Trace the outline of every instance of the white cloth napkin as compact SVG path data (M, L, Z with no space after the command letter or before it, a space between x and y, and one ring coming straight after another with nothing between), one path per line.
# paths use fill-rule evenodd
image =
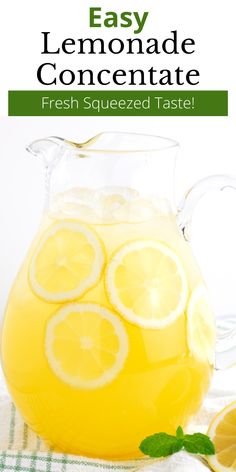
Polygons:
M207 466L199 458L181 452L165 460L155 462L145 459L135 461L123 462L111 462L64 454L55 453L49 449L47 445L26 425L12 403L7 392L2 375L0 374L0 471L9 472L17 471L20 472L96 472L103 471L112 472L115 470L122 472L144 467L145 472L203 472L207 470ZM193 419L188 429L189 432L206 432L209 422L214 415L225 406L236 399L236 366L227 371L223 372L217 372L214 377L212 386L201 410Z

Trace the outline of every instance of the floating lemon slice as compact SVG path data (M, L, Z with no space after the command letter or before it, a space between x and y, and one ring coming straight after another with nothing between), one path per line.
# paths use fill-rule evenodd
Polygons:
M187 314L188 314L188 342L189 348L193 355L199 360L205 362L207 361L214 365L215 340L216 332L213 311L210 303L207 291L204 285L200 285L195 288L192 294L189 302Z
M115 309L123 315L123 317L132 323L147 328L163 328L174 322L184 311L187 302L188 290L186 276L180 260L173 250L162 243L154 240L139 240L127 244L120 248L113 256L107 268L106 277L106 286L109 298Z
M210 425L208 430L208 434L212 440L215 446L216 452L215 456L207 456L208 463L212 467L214 471L219 472L236 472L236 402L233 402L225 408L217 415L213 419Z
M104 264L104 252L101 244L95 233L85 226L73 221L61 221L48 229L42 238L31 261L29 273L30 283L35 294L49 302L63 302L69 300L73 300L79 297L99 280Z
M128 338L122 322L118 317L109 310L96 304L82 303L80 304L72 303L63 307L52 317L48 323L46 331L46 355L49 363L54 373L64 382L74 387L85 389L92 389L104 386L114 380L123 367L128 351Z

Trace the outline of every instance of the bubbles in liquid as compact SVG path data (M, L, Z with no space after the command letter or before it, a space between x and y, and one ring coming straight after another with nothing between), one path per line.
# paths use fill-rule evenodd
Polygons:
M88 223L99 224L112 224L121 222L134 223L147 221L158 216L171 214L170 206L168 201L155 196L142 196L135 190L130 188L116 187L104 187L99 189L79 188L73 188L61 193L57 194L53 199L50 206L50 212L53 217L60 218L76 218Z

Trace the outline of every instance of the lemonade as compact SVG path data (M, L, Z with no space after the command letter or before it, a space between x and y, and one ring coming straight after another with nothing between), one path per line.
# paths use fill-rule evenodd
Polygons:
M107 188L96 190L81 188L72 188L54 199L20 272L10 295L3 328L2 357L4 370L10 392L25 421L56 450L94 457L125 459L140 456L139 445L143 437L159 431L174 433L179 424L184 426L198 409L208 388L213 368L215 335L214 319L203 282L190 250L176 224L176 216L172 213L167 201L152 197L141 196L134 190L126 188Z

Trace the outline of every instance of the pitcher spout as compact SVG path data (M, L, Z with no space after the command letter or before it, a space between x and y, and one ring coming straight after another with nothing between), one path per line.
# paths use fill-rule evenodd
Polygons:
M60 150L65 146L65 140L61 138L52 136L52 137L45 138L38 140L36 140L29 144L26 149L29 153L36 157L41 158L43 162L46 167L53 165L57 162L61 154Z

